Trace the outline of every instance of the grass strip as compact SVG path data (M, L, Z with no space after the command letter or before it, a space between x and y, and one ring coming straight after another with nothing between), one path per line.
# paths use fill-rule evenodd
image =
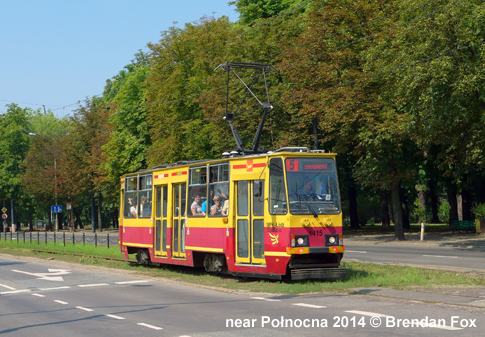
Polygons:
M199 268L195 268L165 265L158 267L146 267L137 265L132 255L129 262L121 260L121 255L118 246L113 246L109 249L105 246L89 244L74 244L50 243L40 245L20 242L1 241L0 246L0 253L13 255L32 256L44 259L52 259L75 263L108 267L135 271L140 275L161 278L198 285L219 287L234 291L253 292L259 292L275 294L296 294L321 292L350 293L353 288L373 288L378 287L399 289L404 290L419 287L440 288L445 287L485 287L485 280L483 276L471 273L461 273L404 266L382 265L370 263L354 262L343 262L341 266L347 269L346 277L339 280L276 281L236 277L229 275L218 275L210 274Z

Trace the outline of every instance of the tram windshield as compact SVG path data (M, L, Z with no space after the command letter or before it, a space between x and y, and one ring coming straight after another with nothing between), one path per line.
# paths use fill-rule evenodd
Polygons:
M292 214L299 215L340 214L340 200L336 170L335 161L329 158L286 158L285 163L289 201L289 209Z

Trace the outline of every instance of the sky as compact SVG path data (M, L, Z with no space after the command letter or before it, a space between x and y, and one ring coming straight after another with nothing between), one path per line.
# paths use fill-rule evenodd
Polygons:
M51 110L57 117L72 116L75 109L87 98L102 95L106 80L116 75L133 60L138 50L148 51L146 44L160 41L161 33L174 26L183 27L185 23L197 21L204 16L213 16L217 18L225 15L233 22L239 18L234 6L228 6L229 0L34 0L0 0L0 113L6 113L6 104L15 103L24 108Z

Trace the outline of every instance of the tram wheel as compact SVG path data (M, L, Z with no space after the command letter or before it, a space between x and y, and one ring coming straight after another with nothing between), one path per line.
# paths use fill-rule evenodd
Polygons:
M211 272L220 273L224 271L225 261L224 256L220 255L212 254L205 255L205 256L203 264L205 269L207 272Z
M139 249L137 252L136 258L138 263L141 265L149 265L150 263L150 257L148 251L145 249Z

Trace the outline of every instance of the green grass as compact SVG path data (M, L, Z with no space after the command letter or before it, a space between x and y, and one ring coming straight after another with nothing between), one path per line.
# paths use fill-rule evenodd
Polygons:
M331 281L317 281L313 280L301 281L290 281L286 282L234 277L229 275L217 275L206 273L203 269L173 266L153 267L145 267L137 265L133 255L129 262L120 260L121 254L117 246L113 246L109 249L105 246L89 244L74 244L50 243L41 245L20 242L0 241L0 253L15 255L33 256L43 259L51 259L83 264L103 266L134 271L137 275L161 278L173 281L222 288L235 291L272 293L273 294L294 294L324 292L350 293L353 288L373 288L378 287L400 289L411 289L417 286L434 288L466 286L485 287L485 280L483 276L464 273L450 272L403 266L380 265L370 263L346 262L341 265L347 269L347 275L343 279ZM115 260L107 260L103 257L109 257Z

